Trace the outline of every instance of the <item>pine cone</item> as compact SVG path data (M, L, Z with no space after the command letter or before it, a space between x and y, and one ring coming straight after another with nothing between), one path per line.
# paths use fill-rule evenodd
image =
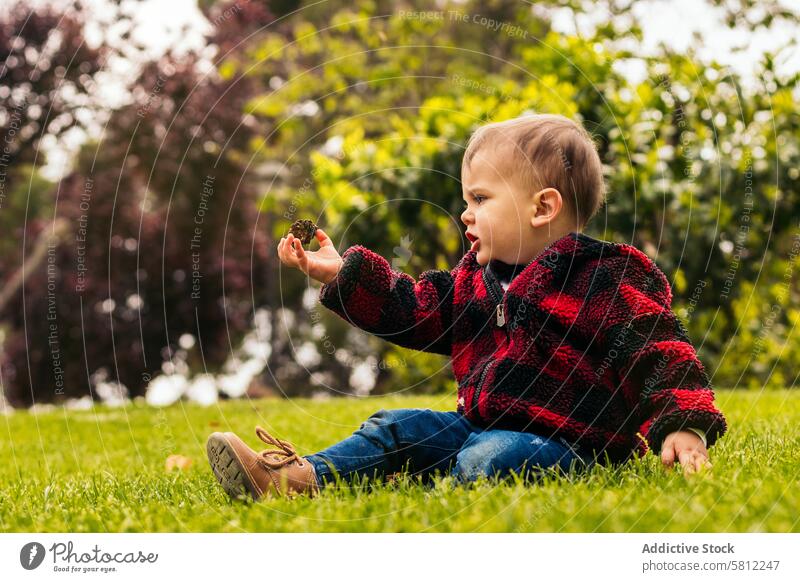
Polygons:
M301 244L305 245L311 242L318 227L313 221L305 219L300 219L293 223L290 228L290 233L296 238L301 241Z

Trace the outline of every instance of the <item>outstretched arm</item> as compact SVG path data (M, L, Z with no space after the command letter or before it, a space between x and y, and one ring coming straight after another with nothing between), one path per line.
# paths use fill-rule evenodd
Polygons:
M406 274L392 269L387 259L360 245L355 245L346 250L342 257L343 263L336 277L320 289L320 302L350 323L376 336L406 348L446 355L451 355L451 333L454 278L454 271L430 270L420 274L418 282Z

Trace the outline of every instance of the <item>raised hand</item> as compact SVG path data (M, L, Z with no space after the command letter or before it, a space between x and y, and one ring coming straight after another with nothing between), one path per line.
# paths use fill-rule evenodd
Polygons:
M342 259L331 240L322 229L317 228L315 235L320 244L319 251L306 251L299 240L291 234L281 239L278 245L278 256L283 264L300 270L310 277L322 283L327 283L335 279L343 263Z

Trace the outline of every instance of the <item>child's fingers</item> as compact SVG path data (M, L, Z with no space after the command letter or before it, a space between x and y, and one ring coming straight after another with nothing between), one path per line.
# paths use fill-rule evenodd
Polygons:
M694 472L695 468L695 462L696 458L692 451L686 450L680 452L679 457L679 461L685 472L690 473Z
M670 468L674 465L675 457L675 452L673 447L671 444L663 448L661 455L663 465Z
M278 244L277 249L279 259L282 261L284 260L284 254L285 238L281 238Z
M698 473L704 469L707 464L706 462L707 460L702 454L696 453L684 464L684 475L690 475Z
M286 248L287 250L286 239L282 237L278 247L279 258L284 262L286 261L287 257Z
M288 245L286 240L282 238L279 248L279 257L282 262L287 265L293 267L297 266L297 260L295 256L291 253Z
M305 251L300 241L296 239L293 241L296 255L302 265L306 258Z
M333 243L326 233L320 228L317 229L315 234L319 242L321 248L327 246L333 246Z
M704 469L711 469L711 464L708 458L701 454L698 454L695 458L695 466L697 471L700 471Z
M285 252L288 258L294 255L294 243L295 239L293 234L290 233L286 238L285 245Z

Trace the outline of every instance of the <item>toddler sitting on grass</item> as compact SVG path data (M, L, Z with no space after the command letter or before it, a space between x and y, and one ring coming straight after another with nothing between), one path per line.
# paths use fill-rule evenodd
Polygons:
M465 208L461 216L471 247L452 270L427 270L417 279L391 268L386 259L358 244L340 255L322 229L315 232L321 249L311 253L291 234L281 239L277 250L281 261L322 283L320 302L360 329L402 346L450 356L458 387L456 411L440 412L427 409L378 410L348 438L312 455L299 456L291 444L256 427L258 437L275 447L256 453L232 432L211 434L206 448L212 470L227 493L233 497L314 494L339 478L346 482L362 476L381 478L405 470L427 481L436 474L453 475L457 483L469 483L483 476L535 476L547 469L584 469L597 462L619 463L652 450L668 468L677 460L688 474L709 465L707 448L726 432L726 419L715 406L709 380L681 323L671 311L672 293L666 277L650 258L632 246L598 240L581 232L603 204L605 190L600 159L590 135L576 122L557 115L530 115L482 126L471 136L461 165Z

